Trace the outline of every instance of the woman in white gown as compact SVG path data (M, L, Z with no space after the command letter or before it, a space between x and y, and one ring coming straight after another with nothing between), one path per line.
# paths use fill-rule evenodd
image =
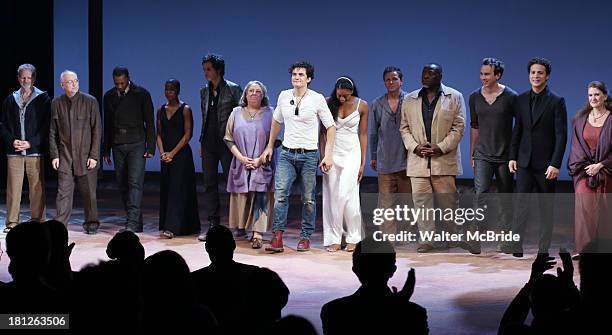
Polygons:
M346 251L353 252L357 243L362 240L362 226L359 191L359 186L365 166L366 156L368 121L368 106L366 101L361 100L358 96L356 86L351 78L345 76L337 79L334 89L328 100L328 105L336 123L336 135L333 152L334 165L328 173L323 175L323 223L324 245L327 251L332 252L340 250L342 235L346 235ZM320 152L325 152L325 140L322 139Z

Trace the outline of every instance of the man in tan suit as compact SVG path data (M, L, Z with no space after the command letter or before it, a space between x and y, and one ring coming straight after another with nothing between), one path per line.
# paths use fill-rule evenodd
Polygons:
M95 234L99 226L97 215L96 189L97 185L97 170L100 157L101 127L99 105L96 99L90 95L80 92L77 74L71 71L65 70L60 77L61 86L65 93L58 97L54 98L51 104L52 116L49 138L50 146L50 156L53 168L58 171L58 191L56 201L57 212L55 220L68 224L72 209L75 178L80 192L83 198L85 217L84 227L86 234Z
M459 143L463 135L465 124L465 103L462 94L456 90L441 84L442 74L442 67L438 64L432 63L424 66L422 73L422 89L416 90L406 95L402 104L400 133L408 153L407 174L410 178L415 208L434 208L434 193L438 208L457 208L455 177L462 173L459 148ZM431 217L422 219L418 217L417 221L419 232L435 232L435 219ZM428 252L434 248L431 240L423 240L420 235L420 242L417 252ZM455 222L446 222L445 232L455 233Z

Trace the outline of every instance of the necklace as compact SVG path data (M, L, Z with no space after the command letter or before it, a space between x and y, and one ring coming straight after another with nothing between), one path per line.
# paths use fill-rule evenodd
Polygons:
M250 112L248 108L249 107L245 107L246 112L249 114L251 120L253 120L257 114L258 114L259 110L255 110L255 112L253 113Z
M609 113L608 112L606 109L606 111L602 113L598 116L595 116L595 114L592 110L591 112L591 115L594 121L597 121L598 120Z
M296 106L294 113L295 116L298 116L299 114L299 108L302 101L305 96L308 92L308 89L306 89L306 90L302 95L299 100L300 101L297 101ZM293 105L294 100L297 100L297 99L294 94L294 99L291 100L291 104Z

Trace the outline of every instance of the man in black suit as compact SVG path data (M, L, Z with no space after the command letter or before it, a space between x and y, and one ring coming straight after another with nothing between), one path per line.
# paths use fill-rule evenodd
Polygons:
M362 285L354 294L328 302L322 307L321 316L324 335L343 334L363 334L366 328L373 327L376 331L371 333L390 334L429 334L426 309L415 303L409 301L414 291L415 283L415 276L414 269L410 270L404 287L398 292L394 286L392 291L388 286L388 281L393 275L396 270L396 254L389 242L377 242L370 237L358 243L353 254L353 271L357 276Z
M534 58L528 62L528 70L531 89L518 97L517 102L515 126L513 130L509 166L510 172L517 174L516 193L554 193L556 181L562 161L565 149L567 137L567 115L564 97L559 96L550 90L547 85L551 71L551 63L545 58ZM540 221L538 253L548 253L551 241L553 220L553 198L551 194L539 196ZM522 244L524 239L528 205L528 197L520 196L514 219L512 231L521 235L520 241L511 250L514 256L519 257L523 255Z

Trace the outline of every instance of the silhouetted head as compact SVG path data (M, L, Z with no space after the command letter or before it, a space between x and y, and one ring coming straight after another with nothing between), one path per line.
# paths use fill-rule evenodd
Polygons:
M143 271L144 284L145 288L145 293L149 290L154 291L162 287L168 287L173 289L172 295L191 295L190 289L192 288L189 268L183 257L176 252L171 250L165 250L156 253L146 258L144 262ZM152 294L158 299L157 294Z
M46 228L48 229L50 238L51 246L51 253L61 252L65 252L68 242L68 231L63 223L56 220L50 220L45 222Z
M145 255L144 248L140 242L138 236L131 231L125 230L114 235L107 245L106 253L108 257L122 262L137 263L142 263Z
M266 324L270 324L280 319L282 309L286 306L290 292L288 288L277 273L267 268L258 268L250 284L253 288L253 292L260 292L261 296L257 299L253 300L252 310L257 314L257 320Z
M352 269L359 279L362 284L367 285L386 285L388 281L393 275L396 270L396 254L392 245L386 241L378 242L371 237L369 237L358 243L353 254L353 265Z
M212 263L219 262L224 262L232 260L234 251L236 246L232 233L226 226L220 225L215 225L209 229L206 239L205 248Z
M10 230L6 237L6 252L10 259L9 272L16 281L23 279L39 277L44 274L48 267L50 256L50 243L49 232L43 224L36 222L26 222L16 226Z

